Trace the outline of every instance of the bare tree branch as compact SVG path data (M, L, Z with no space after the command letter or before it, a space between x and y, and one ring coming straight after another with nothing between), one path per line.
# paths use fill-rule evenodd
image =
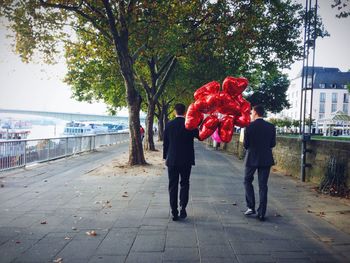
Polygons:
M138 57L143 50L145 50L146 46L146 44L143 44L142 46L138 48L132 56L133 61L136 61Z
M162 64L158 72L157 73L157 79L160 76L169 65L175 56L171 55L169 55L165 62Z
M92 23L94 27L100 31L103 35L105 37L109 40L111 40L112 39L109 33L96 23L96 19L83 12L80 10L79 9L83 3L83 1L81 1L79 5L73 6L69 6L62 4L53 4L43 1L45 0L40 0L40 2L43 7L47 7L61 9L74 12L76 13L87 20L91 23Z
M174 56L165 74L157 91L157 92L154 97L155 100L158 100L159 97L163 92L165 88L165 86L171 74L171 73L175 67L177 60L175 56Z

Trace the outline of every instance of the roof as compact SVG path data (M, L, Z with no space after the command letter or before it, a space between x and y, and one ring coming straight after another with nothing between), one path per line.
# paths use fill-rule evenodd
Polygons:
M350 122L350 116L345 113L344 112L339 110L340 111L336 111L336 112L331 114L331 118L327 119L323 119L319 120L322 122L323 121L339 121Z
M314 72L314 88L317 89L342 89L347 88L343 85L350 85L350 72L342 72L337 68L313 67L315 68L309 67L304 67L304 71L310 76L312 75L312 72ZM301 77L302 71L301 70L297 77ZM325 85L320 85L320 84L324 84Z
M335 73L340 72L340 69L338 68L320 67L303 67L305 74L312 75L312 71L315 73L313 74L322 73ZM297 78L302 77L302 69L297 76Z

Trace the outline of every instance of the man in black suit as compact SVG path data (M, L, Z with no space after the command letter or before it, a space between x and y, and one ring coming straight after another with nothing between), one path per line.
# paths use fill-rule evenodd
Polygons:
M275 126L272 124L263 120L264 110L263 105L258 105L253 108L251 113L252 123L245 129L244 142L244 146L246 150L245 163L245 176L244 181L246 197L246 203L248 208L244 215L250 215L255 214L255 199L254 188L252 184L254 178L254 174L257 169L258 172L259 194L259 206L257 210L258 214L257 218L261 221L265 221L265 216L267 204L267 196L268 188L267 184L271 167L274 163L272 152L272 148L276 146L276 133Z
M189 197L189 181L192 165L195 165L194 145L193 141L195 136L197 139L199 135L198 129L190 131L185 128L185 117L184 117L186 109L185 105L181 104L176 104L175 106L176 118L168 123L165 128L164 132L163 155L163 159L166 159L166 165L168 166L169 188L170 205L173 218L174 221L177 221L179 217L178 213L178 191L179 177L181 177L180 186L180 218L186 218L187 216L186 208Z

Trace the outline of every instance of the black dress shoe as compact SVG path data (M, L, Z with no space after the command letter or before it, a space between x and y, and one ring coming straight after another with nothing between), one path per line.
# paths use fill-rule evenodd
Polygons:
M265 216L259 215L257 217L258 220L263 222L264 220L265 222Z
M185 208L183 208L182 210L181 208L180 214L180 218L182 218L183 219L187 217L187 213Z
M172 220L174 221L178 221L179 220L179 216L177 215L173 215Z

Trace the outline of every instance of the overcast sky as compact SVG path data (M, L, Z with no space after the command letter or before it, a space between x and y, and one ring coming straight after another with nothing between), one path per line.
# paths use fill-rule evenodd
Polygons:
M27 64L21 62L18 55L14 54L11 47L11 40L6 38L7 32L5 27L1 24L0 32L0 108L40 110L49 111L76 112L99 114L106 114L106 106L102 103L94 103L92 104L80 102L71 99L71 89L62 81L66 70L63 62L53 66L34 64L33 63ZM337 67L344 71L350 70L350 18L344 19L339 19L335 17L335 11L330 6L331 1L325 0L319 0L320 6L319 13L323 20L325 26L331 36L327 38L317 40L316 57L316 66L333 67ZM291 70L286 71L292 79L297 73L301 70L302 62L293 63ZM124 116L128 113L124 109L119 115Z

